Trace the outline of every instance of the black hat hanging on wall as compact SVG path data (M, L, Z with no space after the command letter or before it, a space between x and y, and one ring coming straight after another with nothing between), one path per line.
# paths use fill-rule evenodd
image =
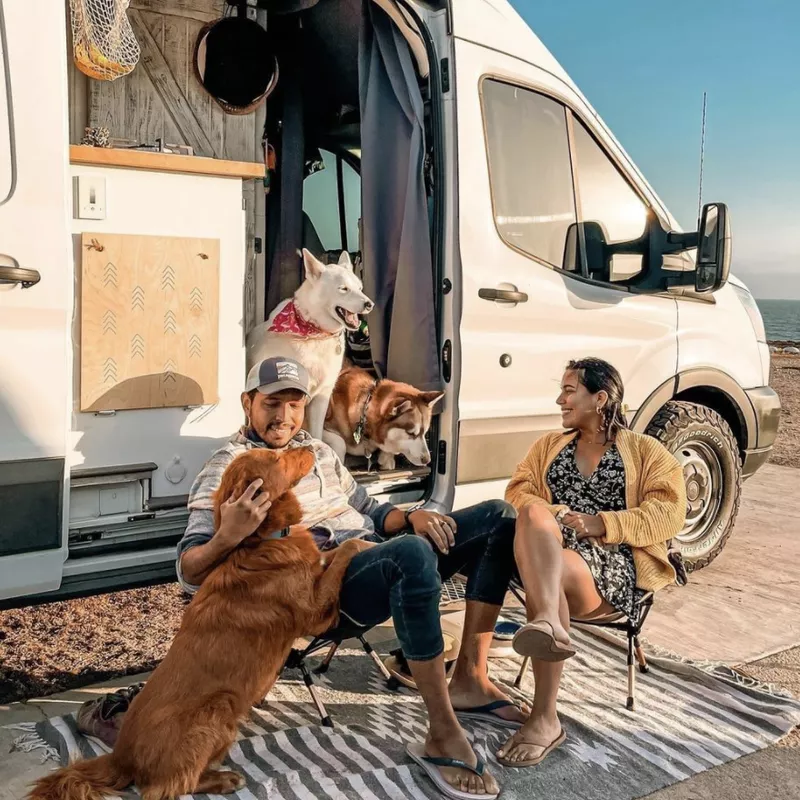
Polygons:
M273 92L278 80L278 62L267 32L255 21L242 16L227 16L205 26L198 35L194 53L194 68L196 76L203 87L228 114L249 115Z

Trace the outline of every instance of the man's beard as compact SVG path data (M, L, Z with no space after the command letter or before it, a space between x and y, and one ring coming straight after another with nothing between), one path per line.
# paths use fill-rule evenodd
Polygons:
M284 424L269 424L266 429L264 434L268 436L271 435L289 440L293 437L294 431L292 426Z

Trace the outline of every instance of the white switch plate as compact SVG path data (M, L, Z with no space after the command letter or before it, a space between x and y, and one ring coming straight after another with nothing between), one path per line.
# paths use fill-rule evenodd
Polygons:
M105 177L94 175L78 175L77 180L77 218L101 220L106 218L106 184Z

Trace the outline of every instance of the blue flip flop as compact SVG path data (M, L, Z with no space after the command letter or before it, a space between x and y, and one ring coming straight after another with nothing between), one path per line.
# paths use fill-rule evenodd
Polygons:
M521 623L511 620L507 620L502 618L497 621L494 629L493 638L499 641L511 641L521 626Z
M515 705L511 700L496 700L483 705L464 709L455 709L456 715L470 720L486 722L508 729L517 730L521 727L523 723L505 719L493 713L501 708L514 707Z
M486 763L476 754L476 765L472 766L460 760L452 758L427 756L424 751L424 744L413 743L406 746L406 752L413 761L420 766L439 791L453 800L475 800L476 796L482 800L495 800L499 797L499 793L486 793L478 795L462 791L450 785L441 774L439 767L446 767L466 770L480 777L485 773Z

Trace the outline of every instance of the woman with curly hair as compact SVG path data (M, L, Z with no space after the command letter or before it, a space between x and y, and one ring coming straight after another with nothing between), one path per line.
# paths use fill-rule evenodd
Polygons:
M676 459L656 439L629 431L623 412L624 386L619 372L604 360L588 358L568 363L558 399L565 431L546 435L536 441L510 481L505 497L518 511L515 539L516 563L525 590L528 623L515 634L514 650L532 660L535 682L534 708L527 722L501 748L497 757L502 764L518 767L536 765L565 740L556 710L556 702L564 660L576 653L569 632L570 619L589 619L615 613L631 615L640 597L675 581L676 573L668 558L667 542L682 530L685 519L686 494L682 470Z

